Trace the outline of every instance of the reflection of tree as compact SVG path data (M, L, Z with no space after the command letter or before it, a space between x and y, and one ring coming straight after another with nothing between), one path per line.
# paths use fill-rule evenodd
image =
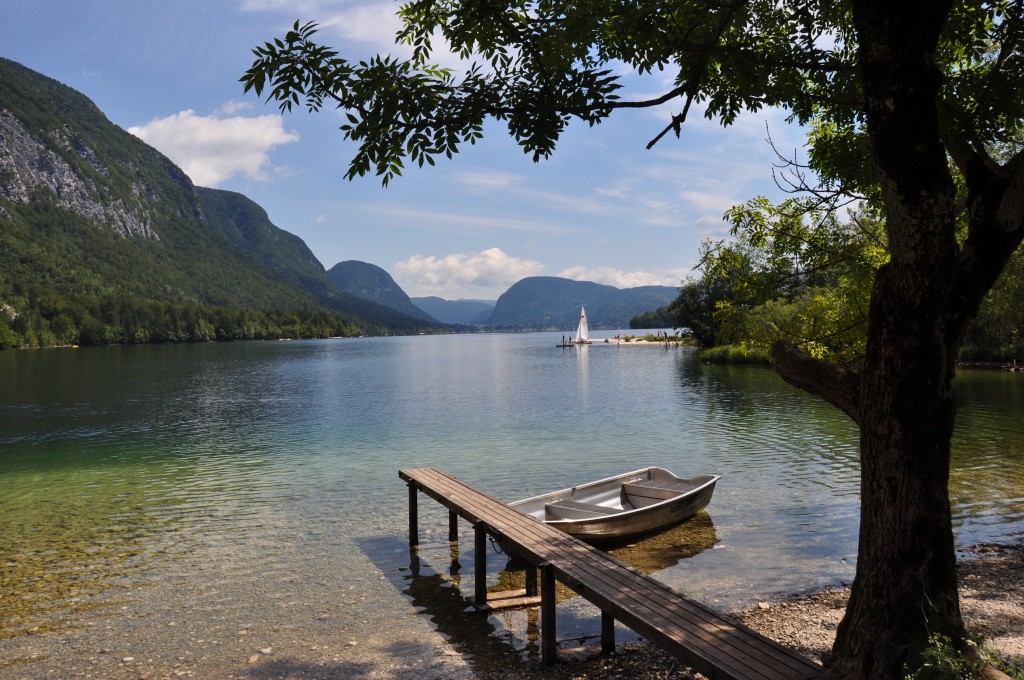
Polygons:
M1024 438L1020 425L1019 414L1024 412L1024 378L1017 374L994 371L959 371L956 380L958 414L952 442L952 461L950 481L950 496L954 511L954 522L961 526L971 524L999 524L999 529L989 528L984 535L966 538L968 542L995 540L1015 533L1019 535L1024 526Z
M693 440L707 447L718 448L731 457L759 456L764 464L773 467L780 462L786 466L797 461L812 465L823 464L825 478L846 488L856 488L859 473L857 427L833 407L786 384L770 368L754 366L705 365L691 352L682 352L676 362L676 389L673 397L679 404L679 421ZM718 455L714 463L721 466L724 460Z

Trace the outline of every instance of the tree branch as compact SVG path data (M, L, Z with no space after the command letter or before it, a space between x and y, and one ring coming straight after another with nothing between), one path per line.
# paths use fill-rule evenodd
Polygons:
M771 353L772 364L777 373L787 382L803 390L820 397L837 407L847 415L856 423L860 423L860 406L859 402L860 376L855 372L812 357L802 352L794 344L780 340L774 343Z
M698 57L688 81L676 89L687 93L686 103L682 112L674 116L670 124L648 143L646 149L650 149L671 130L675 132L677 139L680 135L681 126L684 122L693 101L700 89L700 85L710 62L712 54L720 45L722 36L740 8L746 4L748 0L737 0L732 4L725 5L724 10L715 29L712 39L705 43L705 49Z
M969 201L970 221L968 235L963 244L947 309L946 323L950 339L957 339L976 314L985 295L992 287L1011 256L1024 239L1024 151L1001 168L1001 172L993 177L984 185L969 188L973 195Z
M999 165L986 151L971 143L958 132L964 128L958 124L958 113L953 105L945 99L940 99L937 107L940 123L939 128L942 142L953 161L969 183L974 175L981 170L991 174L999 171Z

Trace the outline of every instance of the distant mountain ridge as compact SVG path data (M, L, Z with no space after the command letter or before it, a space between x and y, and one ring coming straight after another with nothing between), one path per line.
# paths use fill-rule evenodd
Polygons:
M668 304L677 297L677 288L665 286L648 286L626 289L584 281L576 281L555 277L530 277L517 282L499 298L487 324L496 329L523 329L546 330L574 329L578 324L581 307L585 306L590 329L614 329L627 328L632 317Z
M374 265L356 262L338 263L330 272L331 280L341 289L386 304L408 300L440 322L480 327L491 330L571 330L577 326L581 307L585 307L591 329L627 329L632 318L667 305L677 298L677 288L666 286L647 286L623 289L597 283L553 277L530 277L520 280L501 295L493 306L483 301L451 301L436 297L408 298L390 275Z
M480 300L448 300L434 296L411 298L412 303L435 318L445 323L468 325L481 325L487 322L494 308L494 303Z
M327 276L337 289L350 294L396 310L413 317L437 324L437 319L413 303L408 296L387 272L379 266L359 261L351 260L338 263L327 271Z

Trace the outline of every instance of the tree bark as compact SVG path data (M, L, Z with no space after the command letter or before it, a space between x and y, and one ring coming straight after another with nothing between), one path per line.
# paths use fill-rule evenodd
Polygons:
M949 327L947 311L958 261L954 205L955 191L940 138L937 106L941 81L933 58L948 3L871 1L853 3L869 135L882 177L891 259L878 273L871 300L866 357L860 377L857 402L861 457L861 520L857 569L849 605L838 631L829 675L839 678L902 678L931 633L942 633L959 642L966 637L959 606L948 484L951 438L956 408L952 384L962 328Z

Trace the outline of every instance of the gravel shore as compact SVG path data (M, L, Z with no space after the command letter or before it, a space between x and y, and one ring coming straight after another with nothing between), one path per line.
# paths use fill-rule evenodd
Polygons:
M1011 677L1024 679L1024 546L984 545L963 551L958 558L962 612L970 632L981 640L986 651L1000 659L1004 669L1011 669ZM829 589L821 592L769 602L762 602L748 610L731 614L734 618L767 636L816 660L830 650L849 595L848 589ZM675 679L698 680L704 677L690 671L651 644L621 645L614 656L562 661L551 667L535 665L519 671L487 674L484 680L579 680L623 678L662 680Z
M304 594L297 583L288 583L292 599L278 604L282 612L294 606L315 616L315 620L293 623L210 616L204 608L136 611L127 607L76 630L62 630L0 640L0 679L100 678L115 680L167 680L208 678L246 680L518 680L701 679L680 663L645 642L620 644L614 656L597 656L597 643L560 650L559 662L550 667L516 657L501 665L483 664L465 652L466 640L451 640L420 612L394 620L387 605L377 614L361 608L361 620L349 622L314 593ZM986 545L963 551L959 556L962 611L970 632L1013 678L1024 680L1024 546ZM738 621L816 660L830 649L848 597L846 589L830 589L821 592L763 602L747 610L730 614ZM405 598L382 576L361 584L362 595L382 602ZM487 645L489 633L483 622L469 628L478 649ZM450 616L461 618L461 601ZM168 596L158 601L176 602ZM337 601L337 592L326 600Z

